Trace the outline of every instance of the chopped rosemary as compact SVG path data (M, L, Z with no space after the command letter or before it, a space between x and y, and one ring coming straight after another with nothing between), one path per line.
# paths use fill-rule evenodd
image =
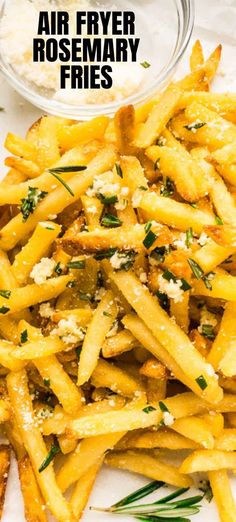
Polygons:
M44 471L49 465L55 457L55 456L61 452L61 451L58 445L53 444L52 443L51 448L47 456L43 462L42 463L38 470L39 472L40 473Z
M147 234L151 228L152 224L152 221L148 221L145 225L144 229L146 233Z
M164 246L160 246L162 247L157 247L153 249L150 255L150 257L160 262L161 263L163 263L168 252L168 248Z
M163 184L163 185L161 188L160 195L164 197L171 197L174 193L174 185L169 177L168 176L164 179Z
M29 217L34 211L41 200L45 198L45 197L48 193L44 191L39 190L37 187L28 187L28 193L26 198L21 199L21 205L20 210L23 216L23 222L26 222Z
M80 359L82 348L81 347L77 347L75 351L76 353L77 358Z
M167 311L169 308L169 299L166 293L165 293L158 291L157 291L156 295L158 299L160 305L163 309Z
M62 271L61 264L62 263L58 262L55 267L54 270L54 271L57 275L61 275Z
M207 274L202 277L202 279L205 285L208 290L212 290L212 287L211 282L214 278L215 274L214 272L211 272Z
M85 267L85 260L78 260L74 261L70 261L67 265L67 268L72 269L84 269Z
M116 252L118 250L115 248L110 248L109 250L103 251L98 253L94 255L94 259L99 261L100 260L107 259L111 258Z
M204 271L202 269L196 261L190 258L187 260L190 267L193 273L196 278L196 279L200 280L204 275Z
M46 387L50 387L50 382L51 384L50 378L45 378L44 377L43 382Z
M8 299L10 298L11 292L10 290L0 290L0 296L5 298Z
M165 483L161 481L154 481L152 482L151 482L145 486L139 489L127 496L122 499L118 502L114 504L113 504L112 508L116 508L124 506L132 503L145 497L149 495L158 489L165 485Z
M206 125L208 124L204 122L194 122L187 125L184 125L184 129L185 128L190 131L192 131L192 132L197 130L205 126Z
M145 407L142 411L147 414L148 414L153 411L157 411L155 410L157 409L152 406L149 406Z
M27 342L28 340L28 333L27 329L26 329L22 331L20 336L20 340L21 344L23 344Z
M191 227L186 231L186 238L185 243L188 249L190 247L193 242L193 231Z
M103 205L110 205L114 204L118 202L118 198L117 195L105 196L103 194L99 193L97 193L97 197L99 198Z
M91 295L83 292L79 291L79 299L83 301L90 301L91 297Z
M111 214L106 214L102 217L101 222L101 223L104 227L111 228L116 228L121 226L122 225L122 221L116 216Z
M139 186L138 189L144 191L148 191L148 188L144 186Z
M135 255L136 257L137 253L133 251L131 251L126 253L118 252L117 253L117 257L119 261L119 268L114 268L116 271L121 270L129 271L128 270L133 266L135 259Z
M146 249L148 249L153 245L157 238L157 236L150 228L144 240L143 241L143 245L144 245Z
M169 410L163 401L159 401L159 407L162 412L168 412L169 414Z
M215 213L215 221L217 225L223 225L224 224L222 219L217 215Z
M181 285L180 287L184 292L189 290L191 289L191 285L183 278L179 279L171 272L172 271L166 270L162 275L163 278L168 281L172 281L176 283L178 282L176 281L181 281Z
M103 311L103 315L106 317L112 317L112 315L108 312L107 311Z
M205 390L206 389L208 385L203 375L200 375L197 379L196 377L196 381L199 387L203 390Z
M6 315L5 314L10 311L10 308L7 307L3 305L4 306L0 307L0 314Z
M75 287L77 282L76 280L71 280L73 281L69 281L66 286L67 288L71 288L70 289Z
M48 172L53 173L59 174L62 173L78 172L86 170L88 168L85 166L80 166L75 165L71 166L66 166L58 167L50 169L48 169Z
M70 194L73 198L74 197L74 193L68 184L61 178L59 174L56 173L53 169L49 169L50 174L56 178L64 187Z
M123 178L123 173L121 167L118 163L115 164L117 175L122 178Z
M149 62L145 61L143 62L141 62L140 65L144 68L146 69L150 67L151 65Z
M199 208L198 207L196 203L191 203L190 206L195 209Z
M213 326L210 324L203 324L201 327L201 332L203 336L211 340L215 339L215 335Z
M164 146L166 143L166 139L162 136L161 136L157 139L156 144L157 145L160 147Z

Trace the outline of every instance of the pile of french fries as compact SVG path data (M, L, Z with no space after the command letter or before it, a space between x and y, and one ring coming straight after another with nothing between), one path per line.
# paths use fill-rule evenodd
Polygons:
M10 444L3 444L0 449L0 508L2 512L12 447L17 459L27 522L43 522L47 521L47 508L59 522L73 522L80 519L102 464L131 471L179 487L188 487L197 482L197 472L205 472L212 488L222 522L236 522L236 508L227 474L236 468L236 94L209 93L209 86L217 71L221 53L220 45L206 61L199 40L193 48L190 61L191 73L183 79L170 84L166 90L141 107L124 106L110 119L104 116L87 122L77 122L51 116L43 117L30 128L25 139L9 133L4 144L11 155L6 160L9 171L0 186L0 417L2 429ZM176 451L183 460L179 468L169 463ZM63 494L72 486L69 500ZM42 276L44 266L52 270Z

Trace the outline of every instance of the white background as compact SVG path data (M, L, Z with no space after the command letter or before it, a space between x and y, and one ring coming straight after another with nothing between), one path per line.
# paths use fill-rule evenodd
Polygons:
M235 34L236 18L236 0L196 0L196 20L194 33L192 41L199 37L203 43L206 51L212 50L216 44L223 43L223 58L220 72L214 85L215 90L236 91L236 62L235 58L236 40ZM0 176L5 171L4 158L7 154L3 147L4 137L9 130L23 135L28 128L42 113L24 100L0 77L0 106L4 107L5 111L0 113L0 126L1 130L0 141ZM146 479L133 474L111 470L104 467L96 483L89 505L102 506L108 506L130 492L146 483ZM8 483L5 508L2 522L25 522L22 499L20 493L15 462L13 462ZM219 520L213 501L210 506L205 502L200 514L191 519L196 522L206 522L207 518L212 522L218 522ZM87 510L83 518L83 522L111 522L115 520L114 515L98 514ZM179 69L178 74L187 69L188 52ZM127 522L132 519L128 517L122 517L122 522ZM162 491L162 495L166 494L166 490Z

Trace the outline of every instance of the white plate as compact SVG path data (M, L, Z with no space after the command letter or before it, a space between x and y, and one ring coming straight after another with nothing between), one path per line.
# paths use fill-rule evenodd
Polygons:
M200 38L207 52L212 50L216 44L223 43L223 56L221 68L214 85L214 90L223 91L236 91L236 72L235 51L236 41L234 37L236 20L236 0L196 0L197 17L193 39ZM17 94L0 77L0 106L5 107L5 112L0 113L1 134L0 139L0 152L1 176L5 172L4 159L8 153L4 152L3 144L7 131L15 132L23 136L28 127L41 115L40 111L25 101ZM97 480L88 505L99 506L108 506L148 482L147 480L131 473L113 470L104 466ZM5 507L2 522L25 522L23 504L20 492L16 465L13 460L8 482ZM203 506L200 514L192 517L193 522L206 522L207 518L211 522L220 522L214 503L203 502ZM113 515L92 512L87 508L83 518L83 522L114 522L115 518ZM187 70L187 56L178 72L178 76ZM150 496L150 501L167 492L162 490ZM128 522L133 519L129 517L122 517L122 522ZM236 494L236 481L232 480L233 485Z

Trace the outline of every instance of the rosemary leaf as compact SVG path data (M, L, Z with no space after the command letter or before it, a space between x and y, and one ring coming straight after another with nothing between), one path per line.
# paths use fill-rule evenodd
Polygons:
M129 495L125 497L113 505L112 504L112 508L116 508L131 504L132 503L145 497L149 495L158 489L165 485L165 483L161 481L155 481L151 482L145 486L135 491Z
M49 465L58 453L62 452L61 451L58 445L53 444L52 443L51 448L47 456L43 462L42 463L38 470L39 472L40 473L44 471Z
M51 170L49 169L50 174L56 178L64 187L70 194L73 198L74 196L74 194L72 190L66 182L62 179L60 175L59 175L53 170Z
M65 166L49 169L48 170L51 174L54 173L58 174L63 173L78 172L86 170L88 168L85 166L79 166L75 165L73 166Z

